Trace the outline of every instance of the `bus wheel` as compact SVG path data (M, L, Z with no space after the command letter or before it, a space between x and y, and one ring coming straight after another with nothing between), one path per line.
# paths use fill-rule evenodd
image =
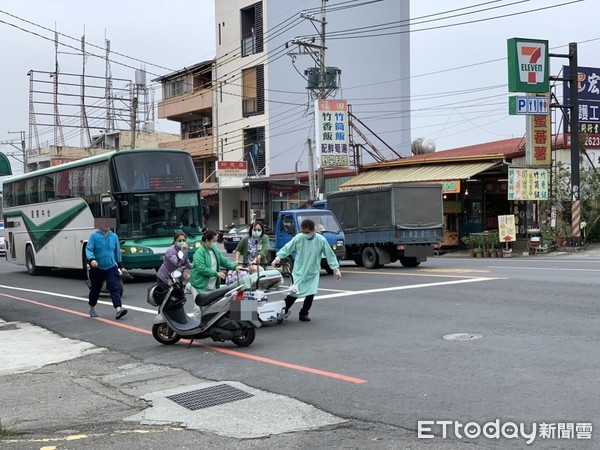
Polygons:
M34 252L31 246L27 246L26 251L26 264L27 272L31 275L33 276L38 275L41 273L40 268L36 266Z

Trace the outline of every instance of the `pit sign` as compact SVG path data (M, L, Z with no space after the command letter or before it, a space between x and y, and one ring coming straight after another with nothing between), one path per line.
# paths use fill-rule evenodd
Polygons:
M522 96L513 96L509 98L509 115L549 115L550 107L549 97L543 96L532 97Z

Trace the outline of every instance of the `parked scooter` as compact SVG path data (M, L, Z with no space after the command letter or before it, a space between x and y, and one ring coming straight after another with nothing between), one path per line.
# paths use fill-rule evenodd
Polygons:
M210 338L214 341L231 341L242 348L251 345L255 338L255 329L261 326L257 316L256 298L244 294L250 287L250 283L241 280L240 284L225 286L211 292L198 294L194 300L200 308L201 314L201 320L188 316L183 308L186 302L185 284L182 271L176 270L171 274L172 282L168 287L160 284L148 289L148 303L154 306L158 306L158 314L153 321L152 332L155 339L159 342L166 345L174 344L182 338L191 339L190 344L195 339L201 339Z

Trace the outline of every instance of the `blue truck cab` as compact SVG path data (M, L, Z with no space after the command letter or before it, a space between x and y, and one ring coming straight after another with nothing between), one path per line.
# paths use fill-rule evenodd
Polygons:
M315 224L315 231L323 235L327 240L339 260L344 259L345 245L345 236L340 224L334 214L330 210L314 209L299 209L297 210L285 210L279 212L275 232L274 241L271 242L270 255L271 262L275 257L275 253L285 246L296 234L300 232L300 226L303 220L308 219L312 220ZM326 258L322 254L321 268L326 270L330 274L334 272L327 263ZM291 264L295 255L291 255Z

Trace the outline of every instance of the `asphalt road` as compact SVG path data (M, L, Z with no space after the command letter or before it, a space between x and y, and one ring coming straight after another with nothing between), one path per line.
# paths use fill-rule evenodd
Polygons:
M417 430L419 421L456 421L483 424L493 421L523 423L529 431L534 424L556 424L556 435L563 424L565 437L551 443L560 448L598 448L595 428L588 442L585 427L576 434L575 427L589 423L600 428L598 334L600 327L598 305L600 254L583 253L556 257L539 256L503 259L436 257L412 270L394 264L378 270L367 270L345 261L342 282L323 274L309 323L298 322L299 304L288 321L259 329L251 347L241 349L229 343L205 342L205 348L189 348L183 343L170 347L159 345L148 333L155 310L145 302L146 290L153 282L152 272L133 271L134 280L126 282L123 303L131 310L123 321L107 323L73 315L70 311L87 312L87 288L78 272L55 270L51 276L31 277L21 268L0 260L0 316L8 321L28 321L62 335L123 352L150 363L168 364L209 380L236 380L260 389L296 398L340 417ZM97 309L102 317L115 317L108 296ZM468 340L447 340L442 337L463 332ZM508 440L491 440L482 443L504 446ZM440 435L441 426L433 425L433 431ZM573 427L572 438L567 440L569 428ZM509 442L523 444L521 437ZM538 436L536 444L547 442Z

